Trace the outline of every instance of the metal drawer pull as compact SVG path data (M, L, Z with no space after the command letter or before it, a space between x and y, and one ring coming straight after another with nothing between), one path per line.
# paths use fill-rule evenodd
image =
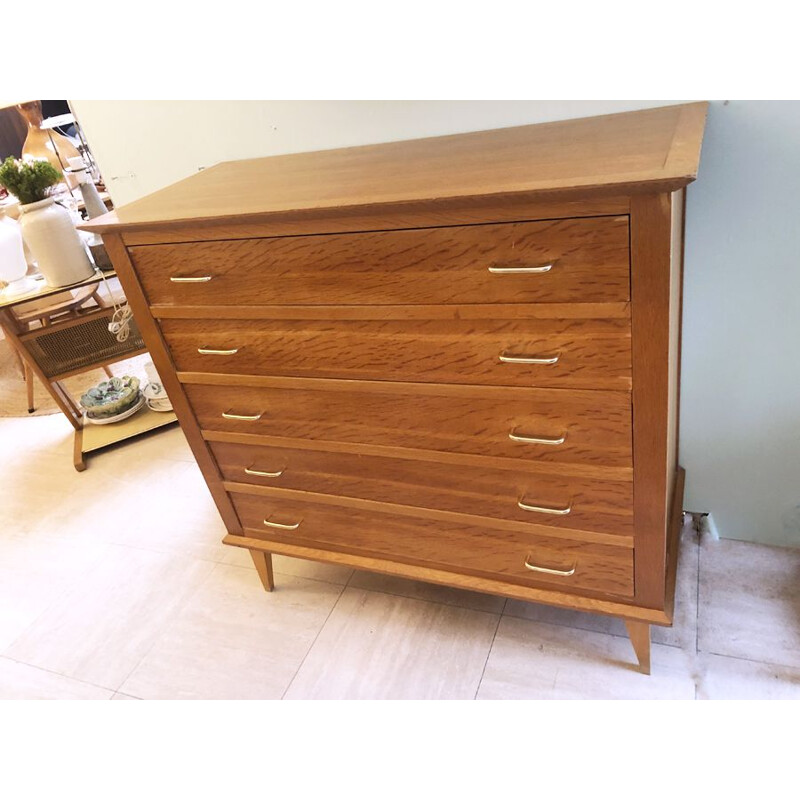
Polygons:
M235 414L228 412L222 412L222 417L229 420L252 421L257 421L263 416L263 412L256 415L241 415Z
M495 274L532 274L549 272L555 264L555 262L543 265L530 267L494 266L488 266L489 272Z
M514 441L528 443L550 445L560 445L564 443L566 439L566 434L564 434L560 437L556 438L549 438L520 435L513 431L509 433L509 438Z
M297 529L300 525L302 520L299 522L292 524L283 524L269 521L268 519L264 519L263 524L268 527L286 530L293 530Z
M559 570L537 566L529 563L527 557L523 566L532 571L553 575L567 577L572 575L575 573L577 564L568 570Z
M189 277L174 276L170 277L170 281L176 283L201 283L208 282L212 280L212 276Z
M534 357L509 355L503 352L498 355L500 361L504 363L534 364L547 365L555 364L559 361L560 355L557 355L553 357Z
M557 508L537 506L529 505L520 500L517 503L519 508L525 511L535 512L556 515L562 516L563 515L568 515L571 511L571 506L567 506L566 508Z
M244 472L248 475L273 478L279 477L283 474L284 470L282 469L276 472L272 472L257 470L250 467L244 468Z
M239 348L229 349L218 349L202 348L198 348L197 351L199 354L208 355L233 355L239 352Z

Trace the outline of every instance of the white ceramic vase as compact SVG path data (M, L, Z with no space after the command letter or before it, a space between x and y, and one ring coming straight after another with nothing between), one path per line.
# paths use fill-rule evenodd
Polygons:
M73 223L71 215L51 197L34 203L20 205L20 223L23 236L38 263L39 270L44 276L48 285L54 287L67 286L81 281L92 276L94 269L90 261L83 243Z

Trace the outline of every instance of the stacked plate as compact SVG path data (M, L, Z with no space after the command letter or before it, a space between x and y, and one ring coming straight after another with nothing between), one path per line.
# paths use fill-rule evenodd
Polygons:
M152 381L144 388L144 399L151 410L159 412L167 412L172 410L172 405L161 383L156 381Z

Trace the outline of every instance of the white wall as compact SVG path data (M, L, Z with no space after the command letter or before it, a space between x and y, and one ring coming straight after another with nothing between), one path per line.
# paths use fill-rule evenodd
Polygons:
M800 347L800 227L796 194L800 188L800 102L737 102L711 104L699 180L689 188L684 313L680 460L687 469L686 509L711 512L722 536L779 544L800 545L800 372L794 349ZM72 101L117 205L128 202L219 161L564 119L668 104L681 101L207 101Z
M668 104L664 101L510 101L131 101L73 101L69 101L83 126L116 205L124 204L196 172L199 167L230 160L406 139L608 113Z

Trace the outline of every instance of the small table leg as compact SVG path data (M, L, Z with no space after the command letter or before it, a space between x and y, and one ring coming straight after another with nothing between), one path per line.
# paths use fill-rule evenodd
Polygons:
M80 472L85 470L87 466L85 462L82 448L83 442L83 427L79 427L75 430L74 439L73 462L75 470Z

